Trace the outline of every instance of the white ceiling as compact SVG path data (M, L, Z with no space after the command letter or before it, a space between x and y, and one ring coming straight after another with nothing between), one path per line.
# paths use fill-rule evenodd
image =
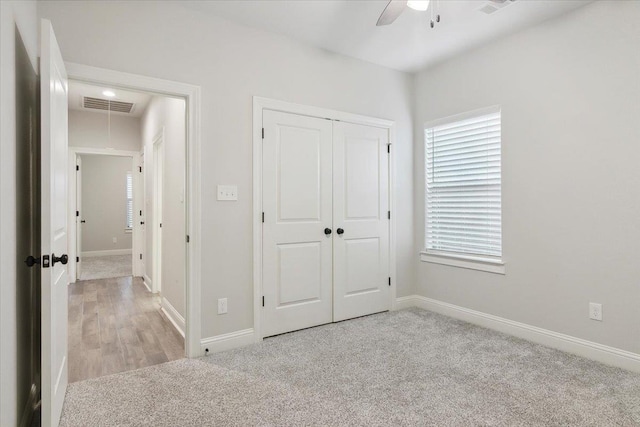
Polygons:
M128 114L126 113L112 111L111 114L133 117L141 117L146 109L152 96L149 94L141 92L128 91L110 87L93 85L72 80L69 80L69 89L68 106L70 110L79 110L93 112L103 114L107 114L107 110L101 110L87 109L83 108L82 103L83 97L89 97L114 100L124 102L130 102L134 104L132 112ZM101 93L107 89L114 92L117 96L110 98L106 97Z
M439 0L439 7L442 20L433 30L429 26L430 11L420 12L408 9L390 26L376 27L376 22L388 0L236 0L232 1L191 1L179 2L184 6L205 13L209 13L248 26L288 36L314 46L395 69L411 72L416 71L494 39L505 36L526 27L585 5L593 0L518 0L490 15L477 11L488 2L484 0ZM431 9L437 0L431 0Z

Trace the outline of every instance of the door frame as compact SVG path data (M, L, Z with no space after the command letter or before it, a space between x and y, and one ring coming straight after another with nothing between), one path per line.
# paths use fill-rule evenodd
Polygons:
M253 101L253 219L253 249L254 333L255 342L262 341L262 263L263 257L262 240L262 126L263 110L272 110L281 112L371 126L387 129L389 133L389 203L391 211L389 245L389 270L391 278L390 303L391 310L396 310L396 228L395 171L395 159L393 146L396 142L396 125L394 121L318 107L304 105L267 98L254 96Z
M185 273L186 309L185 353L188 358L203 356L200 344L201 336L201 222L200 163L201 131L201 87L195 85L79 64L66 62L66 66L69 79L94 84L129 90L150 92L158 95L181 98L186 102L186 121L185 210L185 229L186 265Z
M153 220L152 229L152 265L153 269L152 282L152 293L161 293L162 287L162 235L161 224L164 216L159 213L163 211L164 197L164 164L165 160L164 147L164 127L162 127L153 138L152 142L153 154L153 158L152 162L153 166L153 211L152 216ZM161 165L161 171L157 166Z
M77 158L82 155L99 155L125 157L132 157L132 163L134 199L134 212L140 209L142 200L140 190L141 184L140 179L135 172L138 166L140 153L133 151L116 150L97 148L92 148L69 146L69 183L68 194L69 202L68 217L69 241L68 245L69 257L68 269L69 273L69 283L73 283L80 278L77 277L77 257L81 256L77 247L77 238L76 219L75 212L81 210L77 203L77 177L76 170ZM140 231L139 225L135 221L132 230L132 275L137 276L140 269L139 260L134 254L138 254L140 249L138 240Z

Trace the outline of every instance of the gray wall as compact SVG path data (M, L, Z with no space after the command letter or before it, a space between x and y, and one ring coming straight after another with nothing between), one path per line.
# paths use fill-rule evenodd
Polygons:
M185 187L186 111L184 100L156 96L151 100L142 120L142 131L145 154L144 158L146 183L145 187L146 231L144 250L146 274L153 280L153 236L152 229L154 222L153 214L154 200L153 196L154 184L153 140L161 129L164 129L164 163L162 241L162 283L161 293L181 315L185 317L185 271L186 267L185 256L185 216L184 191Z
M125 231L126 221L126 173L132 170L132 157L98 155L85 155L81 156L82 165L81 169L82 179L82 197L80 210L82 219L86 221L82 226L82 253L94 251L117 250L132 249L132 233ZM118 239L116 243L112 242L114 238Z
M193 238L201 239L202 315L202 336L207 337L253 327L252 238L252 99L254 95L396 120L397 138L394 150L397 158L398 295L411 295L413 279L413 192L411 106L411 75L303 45L294 40L241 26L182 6L177 2L159 2L152 7L146 2L61 2L39 2L39 13L52 21L65 60L89 65L200 85L202 90L201 158L202 234ZM234 203L216 201L216 184L237 184L240 199ZM216 315L217 298L228 297L228 315Z
M640 88L640 2L595 2L576 11L461 56L416 76L415 181L416 253L424 247L424 184L422 124L426 121L497 104L502 105L503 183L503 243L506 276L421 262L414 256L417 267L417 294L611 346L640 353ZM588 302L603 303L604 322L588 319Z
M140 152L141 148L141 135L140 118L134 117L124 116L116 114L111 114L110 125L108 114L98 112L75 110L69 110L69 146L73 147L96 148L104 149L109 148L117 150L132 151Z

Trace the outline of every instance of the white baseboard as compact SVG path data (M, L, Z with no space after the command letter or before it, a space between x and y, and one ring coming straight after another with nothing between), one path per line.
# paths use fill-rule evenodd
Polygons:
M241 347L255 343L254 332L254 328L242 330L207 338L201 339L201 353L207 355L207 348L209 354Z
M96 257L101 256L124 255L132 255L132 249L115 249L114 250L110 250L88 251L83 251L81 254L82 257Z
M173 325L183 338L185 337L185 320L183 316L179 314L179 313L165 297L162 297L161 302L161 309Z
M145 274L141 277L143 277L143 282L145 286L149 292L153 293L152 286L152 280L148 277L149 276Z
M511 335L563 351L574 354L606 364L636 372L640 372L640 354L635 353L537 327L440 301L417 295L398 298L396 302L396 310L411 307L416 307L431 311Z

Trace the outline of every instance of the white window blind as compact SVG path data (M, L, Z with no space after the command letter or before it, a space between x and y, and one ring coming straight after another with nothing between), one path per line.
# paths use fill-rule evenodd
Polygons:
M127 200L126 207L127 211L126 212L126 229L132 229L133 225L133 179L132 172L128 171L126 177L126 196Z
M425 128L426 160L426 251L447 255L476 256L499 260L502 255L501 212L501 112L495 107L492 112L486 111Z

